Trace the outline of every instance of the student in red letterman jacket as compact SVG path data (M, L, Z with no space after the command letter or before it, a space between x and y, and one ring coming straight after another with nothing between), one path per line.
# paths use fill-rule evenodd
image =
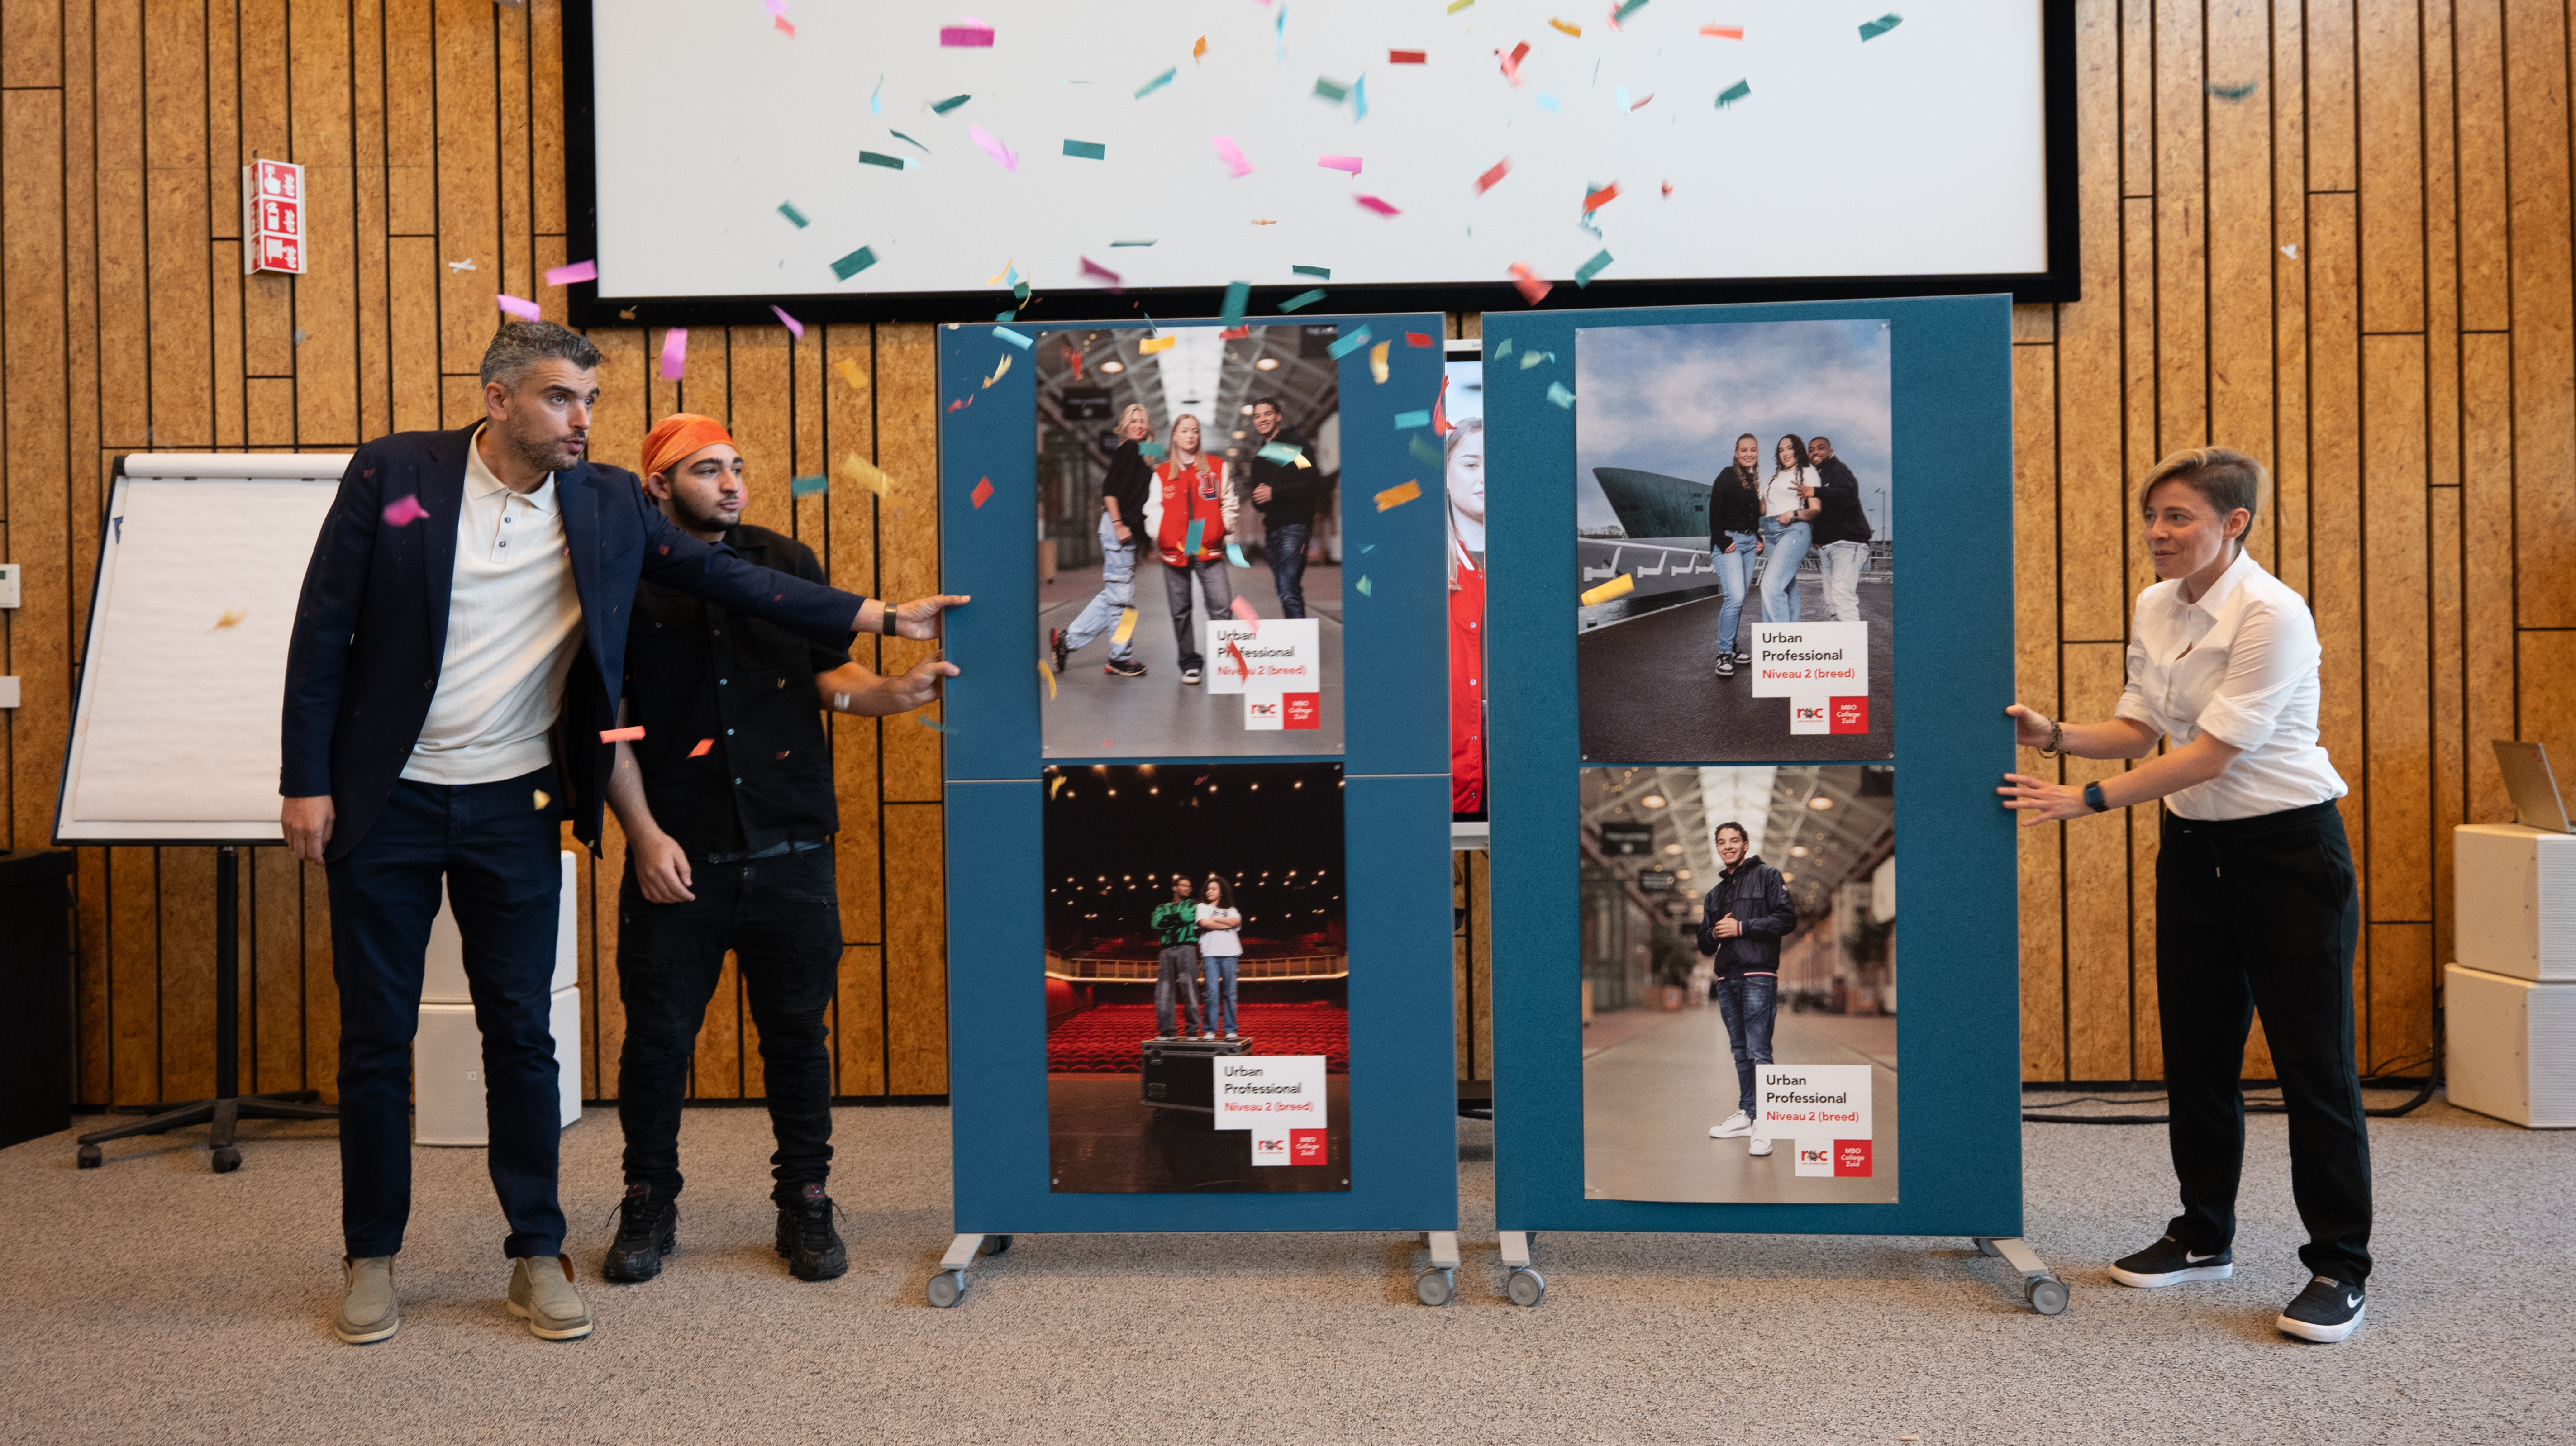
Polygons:
M1209 618L1226 618L1233 600L1224 549L1239 505L1226 480L1224 464L1201 453L1201 423L1194 415L1181 414L1172 425L1166 460L1155 471L1160 513L1155 541L1164 569L1165 592L1172 612L1182 684L1195 685L1201 681L1204 660L1196 644L1191 590L1193 572Z

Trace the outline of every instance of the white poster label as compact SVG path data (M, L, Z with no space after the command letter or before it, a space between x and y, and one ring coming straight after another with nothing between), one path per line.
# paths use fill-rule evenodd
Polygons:
M1253 624L1230 618L1200 620L1201 651L1206 661L1205 685L1210 693L1317 693L1323 688L1319 623L1316 619L1265 619Z
M1873 1176L1872 1065L1789 1065L1773 1064L1756 1067L1755 1133L1765 1138L1794 1141L1797 1176Z
M1757 623L1752 626L1752 697L1866 696L1869 691L1868 623L1852 622Z
M1261 1162L1260 1140L1264 1133L1276 1133L1284 1139L1289 1130L1321 1130L1327 1126L1325 1056L1246 1056L1218 1056L1213 1059L1214 1128L1254 1130L1255 1160Z

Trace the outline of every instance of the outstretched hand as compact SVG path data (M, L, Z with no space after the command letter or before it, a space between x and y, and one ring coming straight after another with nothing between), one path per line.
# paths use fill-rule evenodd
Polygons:
M933 657L922 661L905 673L885 678L883 684L888 704L884 714L898 714L922 707L940 697L945 678L959 676L960 670L955 664Z
M2057 783L2020 773L2007 773L1997 791L2003 800L2003 808L2020 812L2020 825L2024 827L2090 816L2094 811L2085 800L2081 786Z
M2016 746L2032 748L2044 748L2051 740L2052 720L2032 709L2014 702L2004 710L2006 716L2013 720Z
M897 615L897 635L912 640L932 640L942 636L942 615L945 609L965 605L971 601L970 596L943 594L887 606Z

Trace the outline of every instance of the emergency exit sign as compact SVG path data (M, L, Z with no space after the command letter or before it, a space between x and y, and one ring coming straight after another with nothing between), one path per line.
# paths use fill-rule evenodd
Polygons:
M304 274L306 234L303 224L304 167L279 161L259 160L243 168L244 219L243 230L245 273L272 272Z

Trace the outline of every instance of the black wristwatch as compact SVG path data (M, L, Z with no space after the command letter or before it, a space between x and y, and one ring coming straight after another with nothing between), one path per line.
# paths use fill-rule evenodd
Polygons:
M900 618L897 606L891 603L882 603L880 628L883 635L890 637L898 637Z
M2109 806L2104 795L2099 781L2086 784L2082 796L2086 804L2097 813L2107 811Z

